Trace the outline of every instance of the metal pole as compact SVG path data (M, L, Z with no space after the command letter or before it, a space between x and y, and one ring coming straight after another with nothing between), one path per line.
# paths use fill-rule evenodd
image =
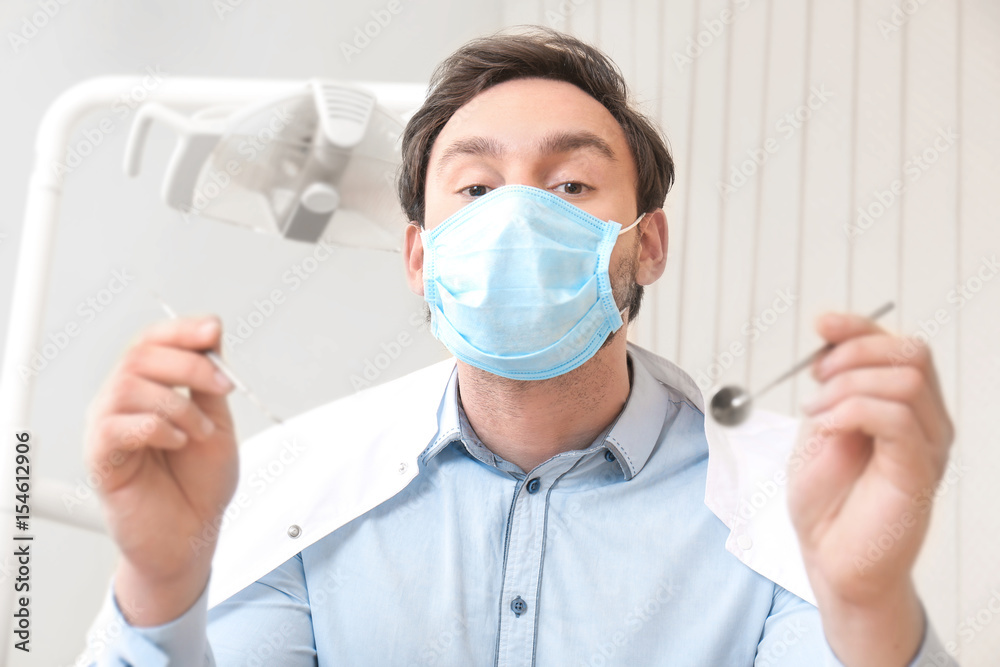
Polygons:
M110 107L126 93L142 84L144 77L111 76L86 80L66 90L53 103L42 118L36 139L34 168L29 183L0 380L0 436L4 444L0 458L0 520L5 522L0 534L7 537L9 547L13 542L14 453L15 433L29 431L34 384L31 374L22 379L19 369L30 368L30 361L41 339L54 241L61 203L63 176L58 166L64 159L75 128L88 114ZM224 104L242 104L298 92L306 87L305 81L197 78L165 78L151 91L148 100L176 108L191 109ZM409 115L423 96L424 87L418 84L355 82L374 91L382 105L402 115ZM7 663L15 592L9 575L13 572L12 548L0 547L6 555L0 572L0 615L4 624L0 630L0 666ZM92 529L96 528L92 512L83 512L77 517L52 509L52 483L37 479L37 469L32 468L32 488L40 491L42 504L34 508L40 515ZM37 460L37 454L32 446L32 461Z

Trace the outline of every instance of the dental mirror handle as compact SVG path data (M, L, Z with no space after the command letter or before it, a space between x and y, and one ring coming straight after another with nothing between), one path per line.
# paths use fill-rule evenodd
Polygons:
M772 388L800 371L811 364L822 355L830 351L835 347L835 343L829 343L818 349L795 365L790 369L760 390L748 397L751 400L758 398ZM869 315L867 319L876 320L893 310L895 305L893 301L889 301L878 308Z

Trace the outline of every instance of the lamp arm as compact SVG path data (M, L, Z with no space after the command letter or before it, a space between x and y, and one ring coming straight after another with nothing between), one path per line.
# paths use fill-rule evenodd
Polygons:
M28 431L35 377L30 372L32 356L41 339L56 227L60 213L63 182L68 170L63 163L75 129L90 113L110 108L133 90L141 88L148 91L147 100L175 108L196 108L212 105L243 104L266 97L288 95L302 90L306 81L167 77L150 90L142 76L109 76L86 80L68 89L55 99L41 119L36 139L34 163L29 183L10 308L0 381L0 436L8 445L16 432ZM411 112L423 97L423 86L416 84L361 84L374 90L386 107L402 115ZM0 519L8 527L0 532L10 538L14 521L2 518L13 511L14 456L0 456ZM13 593L11 588L0 594L0 619L12 619ZM11 634L0 626L0 663L5 663ZM9 554L0 566L10 566Z

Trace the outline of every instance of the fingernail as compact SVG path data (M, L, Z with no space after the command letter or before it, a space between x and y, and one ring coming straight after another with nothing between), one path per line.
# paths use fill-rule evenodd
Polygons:
M199 334L205 337L214 336L218 329L218 323L215 319L210 319L199 326L198 330Z
M203 415L202 418L201 429L203 434L207 436L211 434L215 429L215 425L213 421L207 416Z
M170 427L174 435L177 440L182 443L186 442L188 437L185 432L175 427Z
M826 329L831 329L835 330L841 327L843 323L843 319L838 313L825 313L821 319L821 326Z
M819 397L813 397L805 400L800 403L800 407L804 413L812 415L811 414L815 412L817 408L820 404Z
M220 371L216 371L214 377L217 384L221 389L228 391L232 389L234 385L231 381L225 374Z

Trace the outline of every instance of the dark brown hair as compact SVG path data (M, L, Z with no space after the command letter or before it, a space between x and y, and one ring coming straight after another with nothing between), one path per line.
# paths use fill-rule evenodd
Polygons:
M674 164L662 134L645 116L631 106L628 89L621 71L609 57L594 47L572 36L549 29L534 26L516 33L504 32L473 40L463 46L441 63L432 74L427 98L405 127L402 144L402 161L397 185L400 202L407 219L424 225L426 176L431 149L442 128L457 111L484 90L507 81L525 78L542 78L568 82L578 87L601 103L622 127L637 170L636 193L638 212L648 212L661 207L674 180ZM640 286L636 297L631 299L630 320L636 315L642 290Z

